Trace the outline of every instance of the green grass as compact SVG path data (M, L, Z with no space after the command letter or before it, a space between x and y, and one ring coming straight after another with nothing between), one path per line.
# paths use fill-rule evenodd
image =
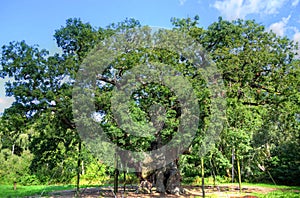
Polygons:
M27 186L17 186L17 190L13 190L13 186L11 185L0 185L0 197L24 197L28 196L37 195L38 197L43 196L47 196L48 193L51 192L63 190L68 190L75 189L75 185L51 185L45 186L47 185ZM300 197L300 187L291 186L287 186L267 184L257 183L258 184L248 183L244 183L243 182L242 187L257 187L274 188L278 189L278 190L271 192L267 194L255 193L250 193L253 195L257 196L261 198L296 198ZM220 184L222 185L226 185L230 186L231 185L238 186L238 184L236 183L229 183L227 184ZM97 187L94 185L82 185L81 187L83 188L88 187ZM211 198L215 197L211 194Z
M295 191L299 191L300 193L300 186L294 186L278 185L271 184L257 183L242 183L242 188L247 187L258 187L271 188L275 188L280 190L280 192L285 191L283 192ZM233 185L238 186L238 183L234 183ZM298 197L300 197L300 194L298 194Z
M52 192L64 190L75 190L77 186L73 185L45 185L25 186L17 186L17 190L15 190L13 189L13 185L0 185L0 198L9 197L24 197L28 196L37 195L38 197L42 196L46 196L49 192ZM82 188L93 187L99 187L99 185L81 185L80 187ZM106 185L101 185L102 187L105 186L110 186L110 184L104 184Z
M300 193L299 192L291 191L283 191L279 190L278 192L277 190L266 194L254 193L252 193L252 194L261 198L298 198L300 197Z
M75 186L73 185L56 186L52 185L46 186L47 185L28 186L17 186L17 188L18 189L14 190L12 185L0 185L0 197L23 197L27 196L38 195L40 196L45 195L49 192L57 191L62 190L66 190L75 189Z
M268 188L273 188L277 190L268 193L262 194L264 193L249 193L252 195L256 196L260 198L300 198L300 186L293 186L279 185L260 183L242 183L242 188L251 188L259 187ZM223 184L218 184L216 185L223 186L233 186L238 187L238 183L221 183ZM206 196L209 198L215 198L219 196L216 194L211 194ZM247 195L243 193L241 194L237 193L237 195ZM210 182L209 184L205 184L208 185L212 185ZM231 194L233 193L227 192Z
M278 185L271 184L259 183L242 183L242 188L245 187L260 187L271 188L288 189L300 190L300 186L294 186ZM223 183L218 185L223 186L221 185L227 186L227 185L229 186L234 185L232 186L237 186L240 184L236 183Z
M272 188L276 188L277 190L270 192L266 194L258 193L251 193L251 194L259 197L260 198L299 198L300 196L300 186L294 186L276 185L272 184L256 183L242 183L242 188L247 187L257 187ZM225 185L231 186L229 185L238 186L238 183L228 183L226 184L220 184L227 186Z

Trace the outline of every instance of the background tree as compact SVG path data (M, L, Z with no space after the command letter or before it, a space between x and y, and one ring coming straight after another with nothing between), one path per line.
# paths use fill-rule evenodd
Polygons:
M2 78L8 77L14 80L6 83L6 92L8 96L14 96L17 101L3 115L13 121L6 126L11 127L28 127L33 126L39 133L33 136L30 148L35 155L31 165L31 171L46 174L48 179L57 175L64 175L61 173L71 173L74 168L74 164L69 167L63 166L76 158L74 153L77 153L77 183L79 186L79 181L81 162L81 142L74 125L72 111L72 85L79 66L82 60L90 49L100 40L114 32L114 28L122 28L139 25L138 21L129 19L119 24L113 24L112 28L108 28L106 32L101 28L97 29L93 28L89 23L84 23L79 19L68 19L65 26L56 31L54 36L57 42L57 46L62 48L63 53L59 54L49 55L48 51L43 49L41 50L36 46L28 46L25 41L17 42L12 42L7 45L2 47L1 66L0 74ZM6 130L15 136L7 135L5 137L13 139L6 141L15 141L20 132L16 133L16 129L10 129ZM62 181L66 180L69 181L73 174L65 177L61 177ZM48 170L49 174L42 170ZM6 122L10 122L5 117ZM71 171L63 170L67 169Z
M173 19L173 24L180 29L189 29L192 36L203 45L205 49L209 52L219 68L222 72L223 79L227 88L226 99L227 97L227 115L228 125L224 129L221 135L221 140L218 144L218 152L225 156L223 159L227 160L226 164L230 164L231 153L228 148L228 143L232 142L232 138L238 140L237 142L245 141L243 148L248 153L243 153L242 168L242 172L246 171L248 175L255 174L259 174L257 165L262 163L262 161L253 161L251 156L258 156L256 152L258 148L266 147L270 148L270 142L272 138L268 137L268 133L274 134L275 138L279 134L274 131L273 127L282 126L287 126L283 123L287 121L297 128L299 127L299 119L297 119L298 114L291 109L295 109L299 108L299 90L299 81L294 78L299 73L299 63L295 56L297 45L288 39L276 36L273 32L266 32L264 27L250 20L245 21L239 20L230 22L219 18L218 22L211 24L207 30L196 27L194 22L190 19ZM290 136L297 139L297 133L290 129L286 128L279 133L286 138ZM221 159L213 159L223 163L225 162ZM292 183L297 179L293 178L289 183ZM293 163L298 164L294 158ZM237 133L230 133L235 130ZM258 133L261 139L257 138ZM198 17L193 20L197 21ZM246 164L245 160L249 160ZM280 119L284 117L287 119Z

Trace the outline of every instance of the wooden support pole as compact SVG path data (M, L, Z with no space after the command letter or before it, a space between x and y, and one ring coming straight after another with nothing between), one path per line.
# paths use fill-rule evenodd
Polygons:
M237 158L238 173L239 183L239 190L240 194L242 191L241 178L240 162L239 158L238 160Z
M118 193L118 175L119 177L118 163L117 154L115 154L115 160L114 167L115 165L114 169L115 167L114 176L114 192L115 194Z
M204 198L205 196L205 187L204 184L205 186L204 181L204 159L205 158L201 157L201 169L202 183L202 197Z

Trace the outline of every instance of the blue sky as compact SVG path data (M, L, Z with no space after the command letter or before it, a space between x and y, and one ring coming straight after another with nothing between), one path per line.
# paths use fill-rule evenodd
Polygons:
M232 20L239 18L246 19L254 19L259 23L266 26L267 30L272 30L280 36L286 36L296 41L300 41L300 0L51 0L47 1L35 0L4 0L0 2L0 46L7 44L11 41L18 41L25 40L29 45L37 44L42 48L48 49L51 53L57 51L56 45L53 37L54 31L65 24L66 19L74 17L81 18L84 22L88 22L97 27L105 27L113 22L118 22L128 18L134 18L140 21L144 25L164 27L171 27L170 18L175 17L181 18L192 17L196 15L200 15L200 26L206 27L217 20L220 15L225 19ZM4 80L0 79L0 112L11 104L14 99L5 97L4 84Z

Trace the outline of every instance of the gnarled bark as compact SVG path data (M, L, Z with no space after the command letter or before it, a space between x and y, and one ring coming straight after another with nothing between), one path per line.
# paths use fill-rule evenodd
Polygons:
M175 161L169 164L164 167L154 171L151 175L149 175L146 179L153 183L153 186L155 186L157 192L161 193L176 194L180 194L184 193L183 189L181 185L181 177L180 173L178 169L178 163L176 159Z

